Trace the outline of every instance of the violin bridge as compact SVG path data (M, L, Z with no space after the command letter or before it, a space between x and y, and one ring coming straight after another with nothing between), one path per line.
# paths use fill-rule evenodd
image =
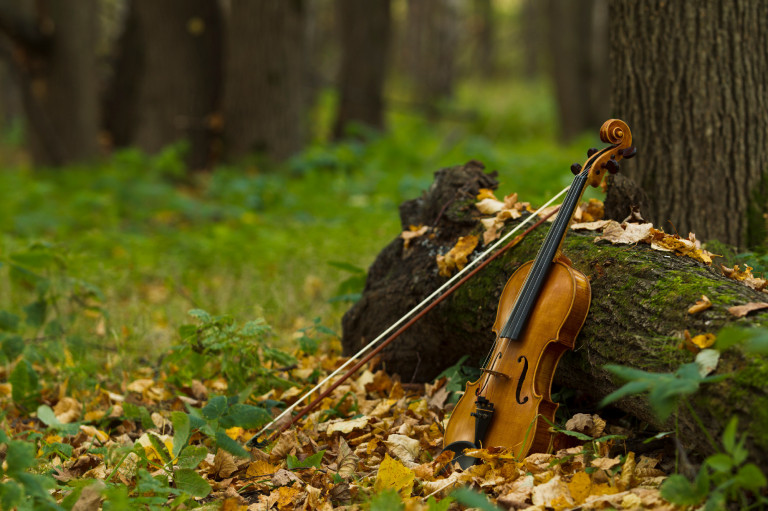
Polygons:
M482 368L481 371L485 373L487 373L493 376L497 376L502 377L508 380L509 380L513 379L508 375L504 373L497 371L489 370L491 369Z

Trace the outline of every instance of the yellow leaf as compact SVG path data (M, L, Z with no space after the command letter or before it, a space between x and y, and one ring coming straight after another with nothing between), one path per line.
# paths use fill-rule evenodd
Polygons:
M297 497L300 492L300 489L286 486L281 486L277 491L279 496L277 503L279 509L292 509L294 506L294 498Z
M106 414L106 412L102 410L92 410L94 411L86 412L83 419L87 422L89 422L96 421L102 419Z
M278 468L266 461L260 460L250 463L246 472L246 477L251 478L255 478L261 476L270 476L277 472Z
M716 335L709 333L705 334L701 334L694 337L691 340L692 343L701 349L707 348L713 345L716 339Z
M692 306L688 310L688 314L695 314L711 307L712 305L711 301L706 295L702 295L701 299L699 300Z
M87 434L89 437L94 437L101 442L105 442L109 439L109 435L106 432L99 430L92 426L86 425L80 425L80 430Z
M637 466L634 452L628 452L623 465L619 482L620 487L624 490L627 490L632 487L632 484L634 480L634 473Z
M392 489L398 492L402 497L406 497L410 496L413 489L415 475L413 471L398 461L393 459L386 453L384 459L380 464L374 487L374 492L380 492L387 489Z
M484 199L492 199L497 200L494 194L493 190L486 188L481 188L479 191L478 195L476 197L477 200L480 201Z
M590 495L590 491L592 484L590 477L586 472L577 472L568 484L568 488L571 496L574 500L576 504L581 504Z
M600 484L596 484L592 486L591 496L610 495L618 493L618 489L615 487L605 483Z
M462 270L467 263L468 256L473 252L477 245L479 240L478 236L473 235L460 237L455 246L446 254L437 256L437 263L439 270L439 274L446 277L451 275L452 270L457 269Z
M236 440L241 436L244 431L245 430L241 427L236 426L225 430L225 432L231 439Z

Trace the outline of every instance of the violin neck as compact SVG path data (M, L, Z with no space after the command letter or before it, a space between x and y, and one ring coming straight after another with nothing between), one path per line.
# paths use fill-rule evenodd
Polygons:
M519 339L537 299L552 264L561 245L570 223L571 218L580 201L586 185L589 167L575 178L553 223L535 259L510 315L500 333L500 337L507 338L514 340Z

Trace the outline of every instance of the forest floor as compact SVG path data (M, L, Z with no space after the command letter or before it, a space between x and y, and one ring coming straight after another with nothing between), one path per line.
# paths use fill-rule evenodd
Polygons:
M564 147L555 141L553 109L538 86L519 86L523 90L460 91L457 106L471 105L477 113L470 122L445 120L436 127L409 112L392 113L389 134L335 144L320 141L280 168L256 162L191 176L185 175L178 146L152 157L125 150L98 164L54 170L31 169L22 158L0 170L0 187L13 191L0 204L0 454L0 508L7 509L212 509L320 509L343 506L365 509L449 509L462 505L484 509L509 508L670 508L657 489L664 476L656 460L627 453L609 458L607 451L621 439L593 429L590 436L556 424L558 432L579 442L554 453L519 459L512 453L492 450L476 453L486 462L463 472L452 469L440 453L449 377L422 387L405 386L381 371L365 370L323 402L304 428L284 433L276 443L248 451L243 444L272 416L342 362L339 353L339 318L361 291L367 267L381 247L400 234L397 205L422 193L437 169L474 159L499 172L500 188L538 205L570 182L569 164L583 160L583 148L598 144L591 136ZM600 428L601 418L579 418ZM513 97L531 98L524 105L513 102Z

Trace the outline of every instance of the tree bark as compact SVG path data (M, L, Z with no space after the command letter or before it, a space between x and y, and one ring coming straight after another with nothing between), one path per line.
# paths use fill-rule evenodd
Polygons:
M154 153L171 144L184 140L190 144L186 164L193 170L209 167L212 141L211 121L219 106L221 71L221 14L216 0L133 0L129 7L135 12L128 15L127 31L123 39L122 60L118 61L123 67L115 72L115 86L120 87L113 105L126 120L115 121L116 139L122 142L125 131L132 133L126 139L149 153ZM125 105L135 101L135 109L126 109Z
M694 230L701 240L715 239L742 247L761 243L765 241L766 182L764 177L768 166L768 20L762 3L749 0L707 0L694 2L636 1L610 2L611 34L612 112L631 126L640 159L626 166L627 173L647 191L650 199L648 215L657 224L684 234Z
M604 15L607 6L603 0L548 0L546 5L549 37L550 63L553 79L560 123L560 135L565 140L570 140L596 125L600 125L607 117L610 108L609 97L610 89L605 75L608 69L608 39L606 19Z
M224 102L224 126L225 156L232 161L258 152L275 160L283 160L299 151L303 147L305 136L304 116L305 110L302 82L304 78L305 5L303 0L232 0L229 23Z
M13 60L13 73L18 77L27 123L27 133L30 150L35 164L58 166L68 162L92 159L99 154L96 54L96 0L85 0L76 10L63 0L51 0L36 2L20 0L3 0L0 4L0 31L14 43Z
M566 237L562 250L591 282L592 305L574 351L565 353L556 372L554 384L576 390L584 402L592 403L593 410L604 396L621 386L603 367L608 363L630 366L653 372L668 372L693 359L692 353L680 348L684 329L693 335L718 332L726 323L768 325L768 314L759 314L738 321L726 310L730 306L765 300L765 295L724 277L713 265L709 267L688 258L651 250L648 245L620 246L594 242L595 235L571 231ZM370 267L363 298L344 315L342 344L346 355L354 353L445 282L438 274L434 256L451 248L459 236L481 232L474 195L480 187L495 187L495 181L475 163L438 171L434 185L422 197L401 205L402 226L423 224L434 226L430 234L411 241L408 249L399 238L388 244ZM404 381L429 381L466 354L470 357L467 365L479 366L495 338L491 331L502 287L517 267L534 258L547 230L542 226L467 282L381 353L386 369L400 374ZM746 356L736 348L723 352L717 374L735 373L723 383L710 384L692 399L693 407L716 438L733 415L739 416L753 438L753 453L768 466L768 434L763 429L768 408L768 364L762 356ZM688 410L680 410L680 439L686 447L705 454L709 449ZM674 426L658 421L643 398L633 397L617 403L620 408L661 430ZM686 310L705 294L713 302L713 308L691 316Z
M366 2L355 0L338 0L337 6L342 54L339 82L340 102L334 129L334 137L338 139L344 136L349 123L356 123L380 130L384 129L384 101L383 96L384 84L387 72L390 35L390 0L370 0Z

